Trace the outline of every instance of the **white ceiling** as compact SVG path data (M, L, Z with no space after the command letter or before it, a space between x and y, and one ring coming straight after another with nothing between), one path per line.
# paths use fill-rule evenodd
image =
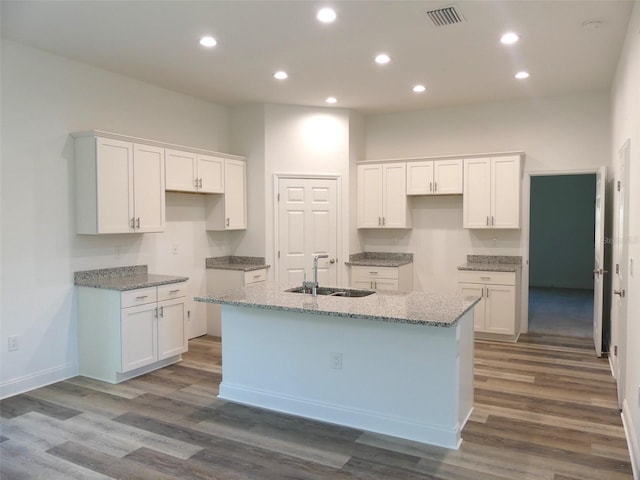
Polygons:
M543 0L373 1L267 1L13 1L1 0L2 36L42 49L161 86L229 106L250 103L281 103L323 107L326 96L338 97L337 107L349 108L368 114L607 89L611 84L633 4L632 0ZM454 4L467 21L456 25L435 28L425 11ZM325 5L334 6L339 18L332 25L320 24L315 18L316 10ZM510 30L521 34L521 41L509 47L499 43L500 34ZM214 35L219 45L205 51L197 42L204 33ZM382 67L373 62L374 55L383 51L391 55L392 62ZM523 81L514 80L513 74L522 69L530 71L532 77ZM281 68L290 74L286 81L276 81L271 75ZM599 29L585 29L580 25L589 20L603 21ZM428 90L419 96L410 90L415 83L424 83Z

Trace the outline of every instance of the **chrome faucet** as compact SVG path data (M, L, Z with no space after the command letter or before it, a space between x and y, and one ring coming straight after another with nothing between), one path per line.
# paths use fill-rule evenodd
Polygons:
M312 295L314 298L317 297L318 278L318 259L322 258L326 258L330 257L326 254L321 255L314 255L313 260L313 271L314 277L313 281L306 281L306 273L305 275L305 279L303 282L303 289L311 288L312 292Z

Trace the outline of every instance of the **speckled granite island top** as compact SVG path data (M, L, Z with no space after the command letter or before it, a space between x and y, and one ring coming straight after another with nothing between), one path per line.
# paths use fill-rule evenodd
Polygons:
M403 323L444 327L450 327L479 301L479 297L468 297L452 294L380 291L365 297L356 298L320 296L313 300L312 295L286 292L287 287L271 282L241 288L211 293L207 296L195 297L195 301L278 310L292 311L331 316L361 318L396 323Z
M74 272L74 285L110 290L125 291L187 281L189 277L149 274L147 269L147 265L135 265L137 266L118 267Z
M360 252L362 253L352 254L349 257L349 261L345 263L350 266L390 267L398 267L409 264L413 262L413 253L399 253L377 252Z
M223 256L221 257L214 257L206 258L205 262L207 269L231 270L244 271L252 271L271 267L265 263L265 257L229 256Z
M458 270L483 271L508 272L516 272L520 270L522 266L522 256L503 256L481 255L467 255L467 263L462 265L458 266Z

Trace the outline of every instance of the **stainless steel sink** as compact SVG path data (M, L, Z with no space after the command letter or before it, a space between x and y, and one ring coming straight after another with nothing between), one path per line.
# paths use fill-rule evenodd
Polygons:
M349 289L334 287L317 287L317 295L329 296L344 297L364 297L370 295L374 293L374 291L362 290ZM297 293L302 293L311 294L312 292L310 288L297 287L286 290L286 292Z

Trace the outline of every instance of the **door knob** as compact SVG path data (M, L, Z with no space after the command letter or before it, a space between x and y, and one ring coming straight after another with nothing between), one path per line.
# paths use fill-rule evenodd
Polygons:
M617 290L614 289L613 293L622 297L623 299L625 296L625 289Z
M331 258L329 261L330 264L333 264L337 261L333 258Z

